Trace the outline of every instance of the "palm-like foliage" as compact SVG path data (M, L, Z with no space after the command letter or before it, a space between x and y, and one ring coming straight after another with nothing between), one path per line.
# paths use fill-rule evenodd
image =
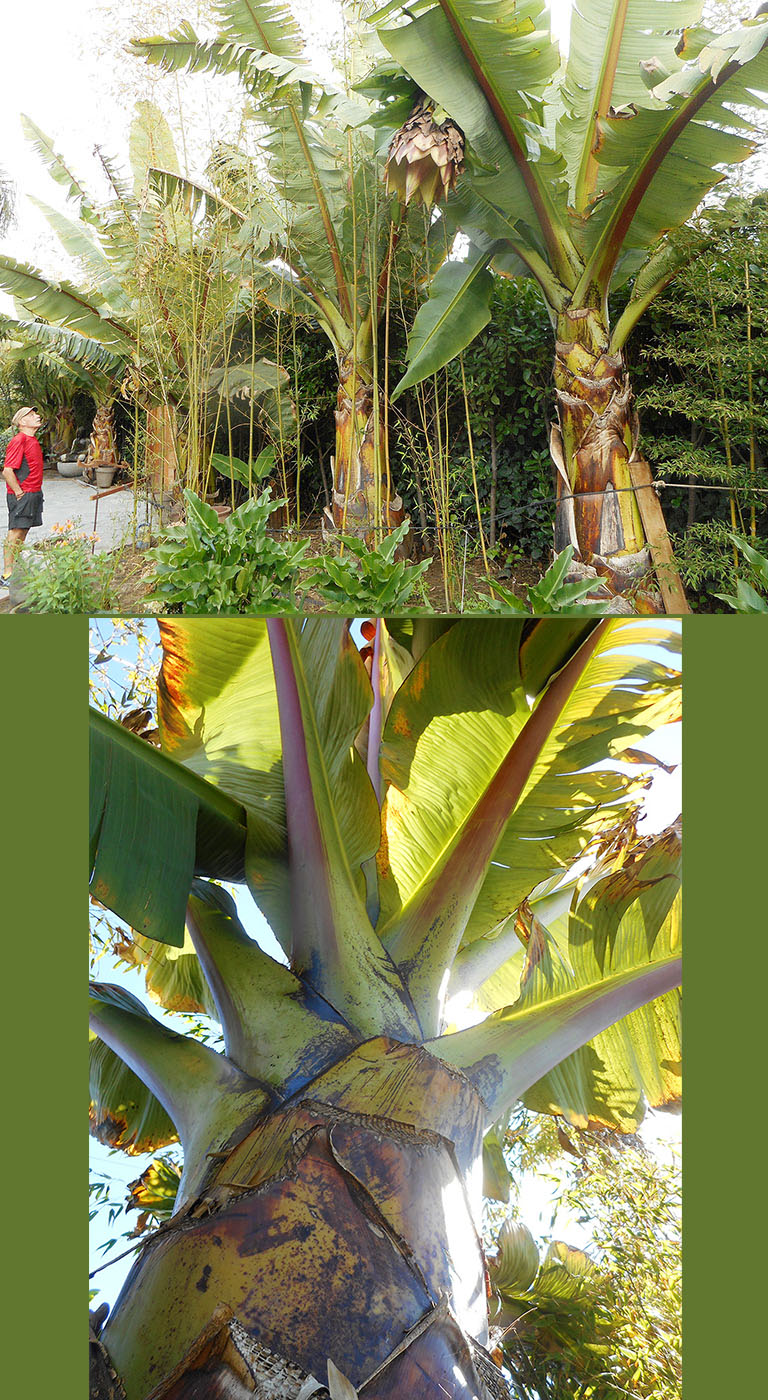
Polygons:
M350 92L346 75L322 82L306 62L300 30L288 6L277 0L221 0L216 7L221 36L212 41L199 41L188 23L166 38L144 38L133 43L132 51L167 70L235 74L251 98L253 124L261 129L261 168L240 163L239 179L224 163L217 173L216 189L199 187L157 171L157 182L162 189L183 190L210 214L239 224L242 244L250 252L252 281L272 307L310 316L334 347L339 377L333 508L327 525L365 534L401 523L403 505L390 484L386 429L386 387L378 355L377 332L387 304L395 259L399 256L410 270L415 248L427 234L423 213L403 210L385 195L370 104ZM348 42L359 47L361 38L352 31ZM401 116L392 121L384 114L390 132Z
M185 435L190 457L196 461L211 430L211 395L215 387L214 406L229 389L216 378L216 368L226 361L237 326L247 321L250 308L236 267L228 267L222 252L199 238L186 206L171 196L164 200L148 182L147 171L159 161L178 169L171 133L160 112L149 103L139 103L131 131L132 183L105 156L101 157L113 196L108 203L98 204L56 150L48 137L26 118L26 134L54 180L66 189L75 218L35 200L83 280L52 282L36 268L0 257L0 283L26 315L12 327L19 344L40 346L63 362L71 372L86 372L102 402L113 398L122 384L149 410L148 456L152 456L153 425L158 415L173 427L161 455L160 471L164 477L175 477L183 463L174 410L180 405L186 417ZM275 365L255 353L248 366L247 388L252 399L260 399L267 414L277 416L280 390L285 390L287 375ZM229 364L229 374L244 367Z
M644 534L632 489L632 465L638 460L637 427L623 354L626 339L653 298L671 280L683 256L673 235L722 176L722 167L744 159L753 149L745 107L760 105L768 86L768 16L761 14L720 38L699 27L700 0L587 0L572 7L569 58L561 67L543 0L418 0L407 8L393 3L377 13L376 23L399 17L378 33L396 62L463 127L468 143L469 166L446 210L472 241L463 277L453 267L435 281L435 304L424 307L414 328L408 371L399 388L414 382L457 353L489 318L490 270L536 278L548 307L556 337L555 378L558 418L550 441L559 484L558 548L571 539L584 556L630 553L642 547ZM630 282L632 294L615 326L609 325L608 298L611 289Z
M342 620L163 622L164 657L159 686L160 751L101 716L93 716L92 892L138 932L137 962L148 959L153 993L166 1005L215 1010L224 1035L224 1054L160 1026L137 1000L116 986L93 987L92 1116L98 1135L129 1151L181 1139L185 1166L173 1217L148 1243L102 1336L129 1398L191 1396L207 1376L211 1395L234 1395L232 1369L248 1389L266 1360L291 1368L294 1396L306 1371L324 1377L328 1358L367 1396L505 1394L488 1354L483 1264L475 1226L484 1132L521 1096L582 1123L635 1124L644 1102L671 1103L678 1097L679 837L675 830L620 852L582 886L562 881L574 859L632 807L637 784L604 764L677 712L677 682L665 628L600 622L505 620L379 624L369 674ZM284 951L288 966L268 957L244 932L233 900L212 880L244 878ZM480 1024L451 1028L460 999L472 999ZM652 642L664 648L659 661L644 660L632 646Z

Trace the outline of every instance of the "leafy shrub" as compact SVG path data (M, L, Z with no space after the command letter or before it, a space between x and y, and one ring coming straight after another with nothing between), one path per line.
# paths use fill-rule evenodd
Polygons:
M483 611L505 614L544 615L569 611L576 607L586 614L602 614L607 606L607 602L593 601L588 606L580 603L584 597L599 586L599 578L587 578L568 583L564 581L573 558L573 548L570 544L556 558L538 583L527 586L528 597L527 602L494 580L493 586L496 597L480 594L480 603Z
M768 613L768 568L768 560L739 536L731 534L731 540L747 562L756 581L763 591L763 597L744 578L738 578L735 595L715 594L717 598L726 603L735 611L743 613Z
M191 491L186 489L187 519L178 532L151 552L156 571L154 589L149 601L160 602L166 612L215 612L224 614L286 612L295 606L295 588L299 566L308 546L307 542L278 541L269 534L269 517L286 503L282 500L271 500L269 490L239 506L230 516L220 519L215 510Z
M401 610L411 596L418 580L429 566L431 558L412 566L393 558L409 527L409 522L405 522L373 549L360 538L344 535L340 536L344 552L339 556L324 556L307 579L308 586L317 589L330 611L346 614L358 610L380 614Z
M276 452L274 446L270 445L261 451L256 459L247 462L231 454L215 453L211 455L210 463L217 473L229 481L236 482L250 490L254 484L265 480L275 467Z
M114 553L91 553L98 536L80 531L74 521L68 521L61 525L54 525L54 536L35 549L27 551L18 556L14 573L25 609L31 612L87 615L108 611L114 606L113 582L118 560Z

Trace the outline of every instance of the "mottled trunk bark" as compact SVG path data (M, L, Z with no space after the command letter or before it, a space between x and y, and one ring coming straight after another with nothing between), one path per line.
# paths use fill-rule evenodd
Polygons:
M308 1374L325 1384L329 1358L366 1400L484 1400L509 1394L487 1351L486 1273L478 1229L484 1109L470 1082L421 1048L382 1038L362 1045L307 1085L301 1094L249 1128L214 1159L204 1186L145 1247L101 1336L129 1400L183 1400L272 1395L294 1400Z
M402 498L393 492L387 478L387 458L381 397L378 418L374 411L374 392L370 368L343 362L340 371L336 412L336 446L332 508L325 511L327 530L363 536L372 543L378 526L386 535L405 519Z
M146 471L150 490L159 503L168 502L179 492L180 463L178 429L175 404L156 403L149 406L146 412Z
M577 557L589 564L594 555L606 559L637 554L644 549L646 541L630 477L629 464L637 443L637 416L632 405L632 392L622 353L609 354L609 332L597 310L588 309L562 314L558 319L554 377L559 422L553 426L551 447L557 470L556 550L573 543Z

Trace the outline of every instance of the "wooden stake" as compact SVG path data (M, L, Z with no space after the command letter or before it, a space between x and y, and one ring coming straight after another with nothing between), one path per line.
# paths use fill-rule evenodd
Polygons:
M636 490L636 498L643 526L648 542L666 613L672 615L691 613L673 554L660 503L652 484L651 472L647 461L639 456L630 461L629 467L632 484Z

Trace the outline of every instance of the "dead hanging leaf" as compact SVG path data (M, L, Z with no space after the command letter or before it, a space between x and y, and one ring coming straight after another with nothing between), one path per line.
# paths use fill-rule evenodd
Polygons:
M327 1365L328 1373L328 1387L331 1400L358 1400L358 1391L336 1366L329 1357Z
M556 1124L556 1133L558 1141L562 1149L580 1160L582 1155L579 1150L573 1143L564 1130L558 1121Z
M663 762L658 758L647 752L637 748L624 750L621 761L633 764L646 764L657 767L670 774L676 771L677 764L668 764Z
M119 717L119 723L125 728L154 746L159 746L160 741L158 729L154 726L152 712L148 708L140 707L123 713Z

